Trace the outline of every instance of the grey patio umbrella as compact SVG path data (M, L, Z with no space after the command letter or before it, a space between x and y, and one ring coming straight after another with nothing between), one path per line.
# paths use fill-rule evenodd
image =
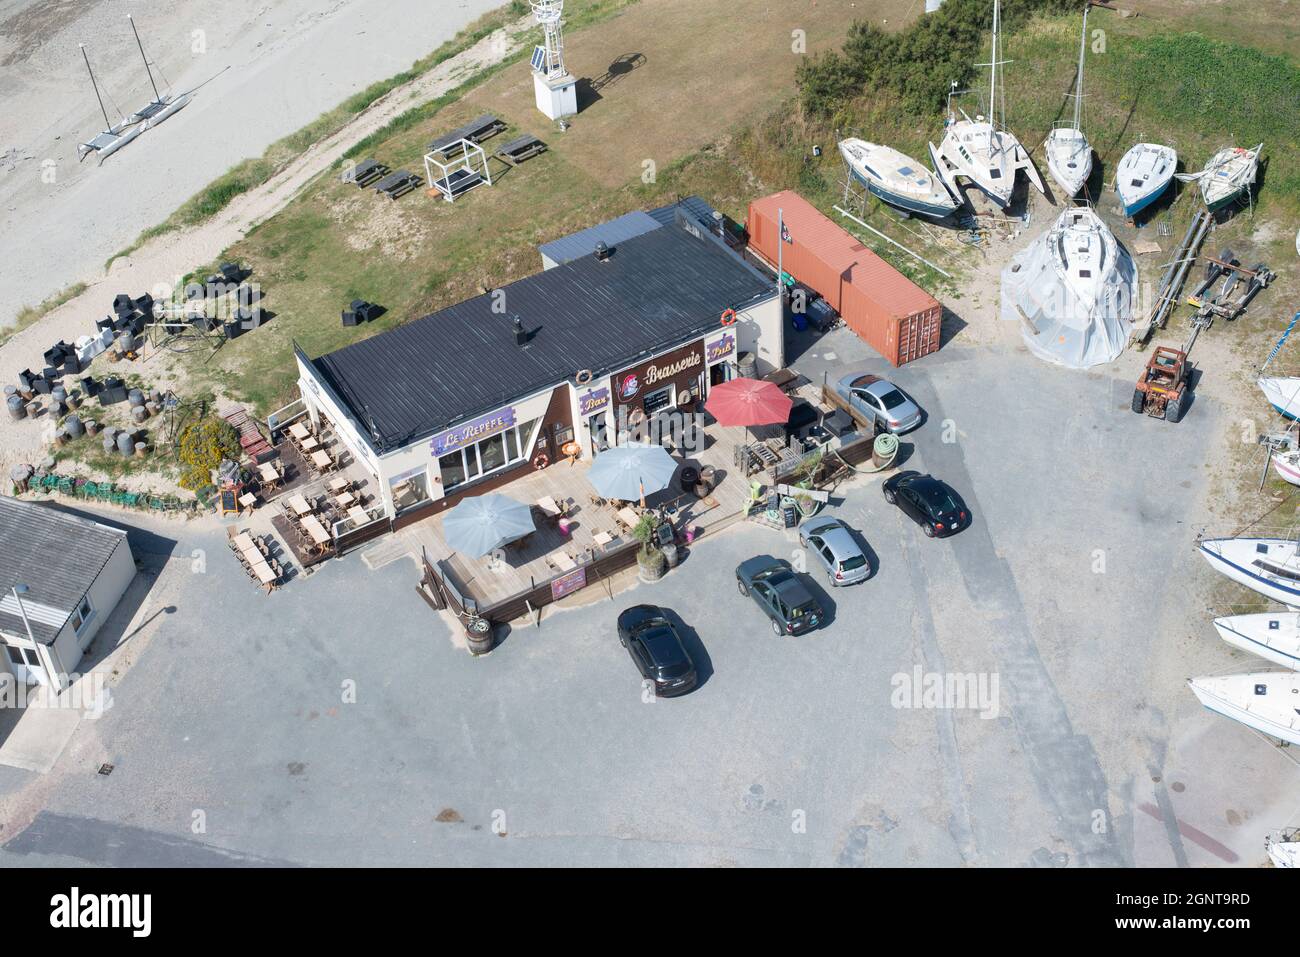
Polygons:
M677 463L662 446L639 443L629 443L598 453L588 472L587 479L601 496L632 501L643 499L645 495L667 488L677 470Z
M499 494L490 494L465 498L443 516L444 537L449 547L462 554L474 558L485 556L498 548L535 530L535 523L529 506Z

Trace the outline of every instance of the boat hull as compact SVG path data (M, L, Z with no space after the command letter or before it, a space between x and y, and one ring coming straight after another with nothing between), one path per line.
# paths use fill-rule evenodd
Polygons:
M1158 200L1167 189L1171 180L1166 180L1146 194L1136 198L1132 202L1124 201L1124 215L1131 219L1146 209Z
M1300 486L1300 460L1293 459L1289 453L1275 453L1272 457L1272 462L1275 470L1280 477L1291 484Z
M1189 686L1198 699L1207 709L1245 725L1270 737L1300 745L1300 717L1294 710L1300 703L1300 674L1258 672L1249 674L1189 679Z
M1272 600L1293 608L1300 608L1300 582L1284 585L1255 572L1242 559L1226 557L1222 552L1223 544L1239 541L1235 539L1212 539L1199 542L1198 550L1215 570L1232 580ZM1283 540L1267 540L1279 545Z
M1215 619L1213 624L1221 639L1232 646L1280 665L1293 671L1300 670L1300 617L1294 613L1262 614L1231 616Z
M927 203L889 191L875 181L865 176L855 169L851 169L851 175L854 181L865 187L873 195L885 203L910 213L938 220L951 215L955 210L955 204L944 205Z
M1300 378L1260 378L1257 384L1273 408L1288 419L1300 419Z

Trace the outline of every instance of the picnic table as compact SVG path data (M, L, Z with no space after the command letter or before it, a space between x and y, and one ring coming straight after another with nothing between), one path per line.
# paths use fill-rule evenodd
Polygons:
M303 422L297 422L289 427L290 435L301 441L310 437L310 431Z
M300 493L296 493L288 499L288 504L299 517L309 515L313 510Z
M303 527L316 545L323 546L329 544L331 539L328 533L314 515L308 515L302 520Z
M333 461L327 452L319 450L311 452L311 461L320 471L325 471L333 467Z

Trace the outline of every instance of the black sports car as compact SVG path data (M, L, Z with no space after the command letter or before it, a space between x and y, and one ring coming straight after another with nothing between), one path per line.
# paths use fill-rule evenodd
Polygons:
M625 609L619 616L617 624L620 643L627 649L643 678L653 682L656 696L667 697L681 695L693 689L698 682L695 665L671 622L663 610L657 606L642 604Z
M960 496L947 485L931 476L913 472L896 475L884 483L883 492L886 501L897 506L920 525L928 537L942 537L955 533L970 524L970 512Z

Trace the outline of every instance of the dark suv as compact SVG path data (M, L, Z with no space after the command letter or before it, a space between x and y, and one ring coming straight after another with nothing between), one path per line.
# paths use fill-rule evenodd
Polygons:
M779 636L803 634L819 626L825 619L825 613L808 588L799 578L787 562L768 556L758 556L741 563L736 570L737 586L741 595L751 597L769 618L774 633Z
M897 506L921 526L928 537L940 537L952 534L970 524L970 513L960 496L947 485L931 476L912 472L894 476L883 485L883 493L886 501Z

